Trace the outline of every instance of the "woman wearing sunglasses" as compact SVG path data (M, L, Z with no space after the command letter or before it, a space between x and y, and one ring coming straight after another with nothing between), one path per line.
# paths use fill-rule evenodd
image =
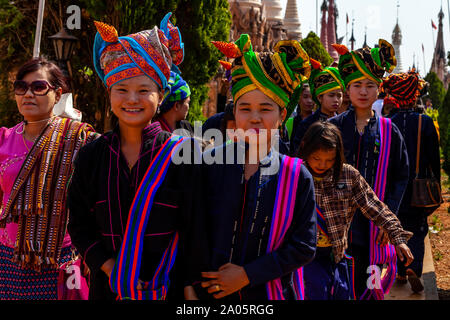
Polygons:
M66 187L72 172L72 159L82 145L94 139L96 135L91 126L70 119L55 117L53 113L53 107L59 100L66 87L63 74L56 65L41 58L28 61L18 71L14 85L14 91L19 113L23 116L23 121L11 128L0 127L0 199L2 207L0 214L0 299L57 299L58 266L71 258L71 239L66 233L67 213L65 202Z

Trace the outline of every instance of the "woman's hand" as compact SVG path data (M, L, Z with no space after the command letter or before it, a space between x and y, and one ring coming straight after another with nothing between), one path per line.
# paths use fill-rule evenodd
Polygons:
M184 289L184 294L185 300L199 300L195 291L193 287L194 286L186 286Z
M219 272L202 272L202 276L211 280L202 282L201 284L203 288L208 288L207 292L213 294L214 298L218 299L229 295L239 290L249 284L249 281L246 273L243 267L234 264L228 263L219 268Z
M395 246L397 255L402 262L404 262L404 265L407 266L411 264L414 259L413 255L408 246L404 243ZM406 257L406 262L404 261L405 259Z
M101 267L101 270L110 278L111 273L113 268L115 264L115 259L111 258L112 259L108 259Z

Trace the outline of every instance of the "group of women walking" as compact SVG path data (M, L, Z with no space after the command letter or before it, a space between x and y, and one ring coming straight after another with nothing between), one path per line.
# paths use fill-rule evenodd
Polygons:
M112 112L118 123L113 130L100 135L88 124L54 116L52 110L65 88L62 74L54 64L43 59L34 59L24 65L17 74L14 89L18 109L25 120L12 128L0 128L0 180L2 207L0 220L0 299L57 299L59 267L78 254L89 270L89 299L179 300L212 299L245 300L320 300L383 299L397 275L419 286L423 256L423 230L428 212L408 207L411 179L410 161L414 161L414 136L407 133L417 122L417 114L413 110L420 88L419 78L414 72L383 83L384 72L391 72L396 64L393 46L381 39L378 48L366 48L350 51L344 46L336 47L341 56L337 67L324 66L309 57L297 40L284 40L277 43L271 52L254 52L249 35L243 34L235 43L219 42L213 43L231 62L222 62L230 72L233 104L228 107L227 122L217 129L237 129L227 133L226 143L205 149L192 137L192 127L184 119L189 108L190 91L180 72L185 50L180 31L171 22L168 13L158 27L121 37L113 27L98 21L93 53L95 70L107 89ZM429 141L426 152L421 153L421 170L431 166L439 177L439 156L436 133L432 121L423 115L423 139ZM376 117L371 108L381 85L404 107L392 119ZM281 129L301 99L316 101L318 111L298 109L291 136ZM351 100L349 110L338 115L345 90ZM202 158L221 158L225 162L197 163ZM193 161L180 163L173 160L180 155ZM186 135L171 134L176 129L185 129ZM408 81L408 100L401 81ZM281 140L284 148L274 148Z

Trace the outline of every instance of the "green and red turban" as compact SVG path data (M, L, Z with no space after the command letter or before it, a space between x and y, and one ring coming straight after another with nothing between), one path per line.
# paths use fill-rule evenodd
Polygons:
M340 55L338 66L339 72L344 81L346 88L350 84L367 78L380 85L385 72L391 73L396 67L397 63L393 46L385 40L381 39L379 41L379 46L376 48L365 47L351 52L345 45L333 44L333 46Z
M244 94L253 90L259 90L274 101L282 108L286 108L288 112L287 119L297 104L302 87L302 83L306 81L310 77L311 67L309 61L309 56L297 40L283 40L278 42L274 47L273 52L254 52L252 46L249 34L242 34L238 40L233 43L221 42L212 42L218 49L229 58L234 58L233 63L221 62L227 69L231 71L232 82L231 89L232 95L235 102Z
M320 105L318 98L319 96L332 91L340 89L343 93L345 90L345 85L343 80L341 77L338 69L333 67L323 67L320 62L315 60L311 58L310 60L312 67L311 75L309 79L310 90L314 101L319 105Z

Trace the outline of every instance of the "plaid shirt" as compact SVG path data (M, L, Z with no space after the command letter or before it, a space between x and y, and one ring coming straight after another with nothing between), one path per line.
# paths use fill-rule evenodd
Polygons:
M365 180L357 170L348 164L344 164L340 178L337 184L333 184L333 169L322 179L314 181L316 203L322 210L325 218L328 235L331 241L335 261L339 262L343 257L348 244L347 235L355 212L358 208L364 215L387 233L391 244L398 245L402 243L406 243L413 233L403 230L399 220L389 209L384 203L380 201L374 192Z

